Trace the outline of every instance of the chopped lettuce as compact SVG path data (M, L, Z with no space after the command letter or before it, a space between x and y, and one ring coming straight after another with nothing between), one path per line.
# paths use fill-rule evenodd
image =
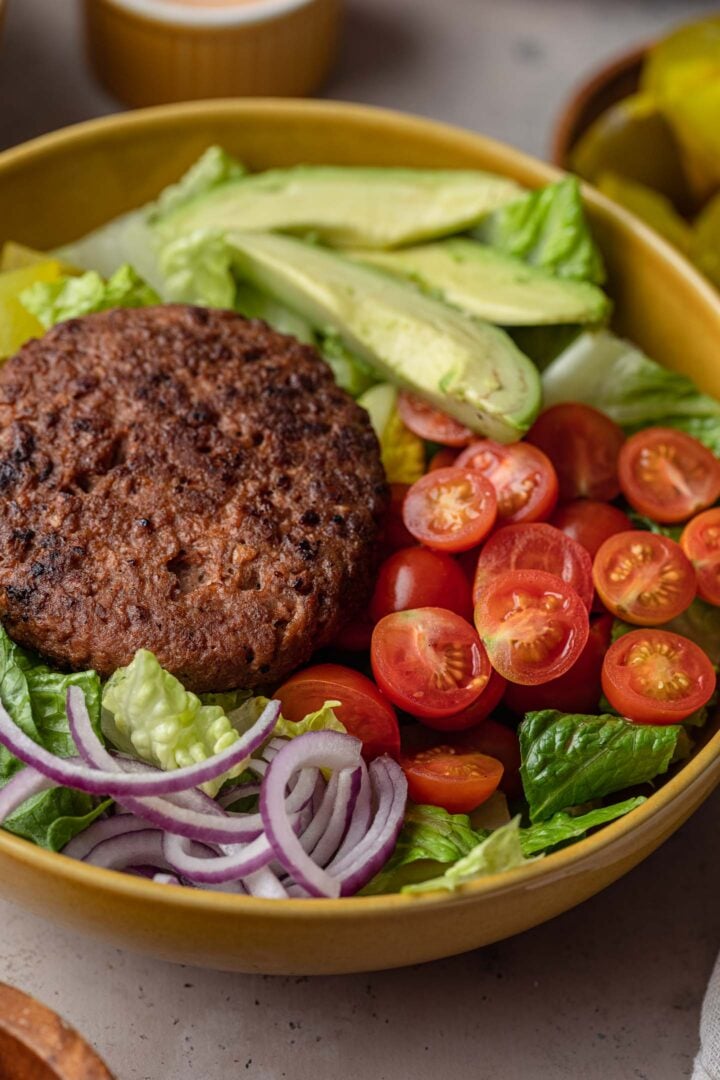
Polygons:
M51 671L14 643L0 626L0 699L11 717L26 734L46 749L62 757L75 756L77 751L70 735L65 708L66 691L69 685L79 685L84 692L93 724L99 732L99 680L95 672L83 672L67 675ZM66 788L53 788L38 794L18 808L3 824L4 828L51 850L59 850L75 835L81 831L107 807L108 803L101 803L86 794ZM25 766L5 748L0 746L0 787Z
M712 449L720 447L720 402L700 392L688 376L668 370L650 359L634 346L605 330L582 334L543 371L542 378L545 407L562 402L579 401L591 404L607 414L629 432L651 425L672 426L688 430Z
M90 271L78 276L66 276L51 282L38 282L23 292L20 299L25 308L47 329L59 322L93 313L118 307L130 308L148 306L159 302L159 296L136 272L130 265L123 265L105 282L96 271Z
M508 254L522 259L530 264L547 269L559 277L602 284L605 278L603 263L588 226L582 202L580 185L576 177L568 177L531 192L490 214L474 231L476 238Z
M326 334L318 334L318 344L321 354L333 373L336 383L354 397L360 396L378 382L377 378L365 361L349 351L337 335L330 332Z
M358 404L367 410L373 427L380 443L382 463L389 483L403 483L412 484L425 473L425 449L423 441L405 426L399 416L396 405L398 392L396 388L388 383L380 383L367 390L358 400Z
M399 891L404 885L432 878L442 873L442 866L454 863L471 852L489 834L474 829L468 816L464 814L452 814L440 807L407 803L404 822L393 854L383 868L363 890L363 895L374 895Z
M519 867L529 861L524 855L521 844L520 817L518 816L511 821L483 838L466 854L455 862L440 876L421 882L403 886L401 892L414 894L440 890L453 890L478 878L507 871Z
M230 309L234 307L237 289L232 272L232 252L220 230L196 230L186 235L182 235L164 247L159 255L159 264L163 279L163 297L169 301Z
M329 730L345 734L347 729L337 717L334 710L342 704L336 700L325 701L321 709L310 713L300 721L294 722L286 720L280 715L273 732L275 737L293 738L307 732Z
M570 841L582 838L588 830L615 820L634 809L646 801L642 795L612 805L601 807L582 813L575 813L560 811L547 820L538 822L520 830L520 842L523 853L526 857L543 852Z
M237 179L246 174L247 170L243 164L218 145L211 145L185 173L178 182L171 185L162 191L149 212L150 219L155 220L166 214L175 210L195 198L208 192L226 182Z
M204 705L196 695L186 690L175 676L163 669L154 655L146 650L139 650L130 664L115 671L104 687L102 699L102 724L105 735L116 747L164 770L187 766L211 757L236 742L239 735L220 705ZM209 794L216 794L226 776L206 785ZM231 775L237 775L243 768L239 766Z
M545 821L556 813L625 788L650 781L666 771L673 757L680 730L676 725L638 725L613 715L573 715L551 710L527 713L519 729L521 756L521 776L532 822Z

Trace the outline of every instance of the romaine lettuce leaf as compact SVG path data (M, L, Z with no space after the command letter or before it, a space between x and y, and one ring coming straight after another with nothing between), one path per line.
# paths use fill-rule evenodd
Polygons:
M582 334L546 368L542 375L544 402L546 407L562 402L579 401L591 404L607 414L629 433L649 425L674 426L687 429L713 450L720 441L720 402L700 392L687 376L668 370L650 359L634 346L605 330Z
M106 283L97 272L90 271L78 276L66 276L52 282L38 282L20 295L21 304L47 329L65 320L117 307L133 308L151 305L160 302L157 293L128 265L124 265L115 272Z
M71 839L86 828L112 806L112 800L98 801L87 795L67 788L59 787L41 793L29 799L4 821L2 827L12 833L29 840L44 848L53 851L61 851Z
M305 716L301 721L294 722L286 720L280 715L273 732L274 737L294 738L307 732L329 730L345 734L347 729L336 716L334 709L340 706L340 701L331 700L324 703L322 708Z
M605 278L603 263L588 226L582 202L580 185L576 177L568 177L531 192L519 199L491 213L474 231L476 238L504 252L551 271L558 277L588 281L601 285Z
M232 252L222 232L215 230L196 230L174 240L161 249L158 257L160 270L163 278L162 294L165 299L174 302L203 305L225 309L233 309L235 303L237 288L232 272Z
M204 705L196 695L186 690L174 675L162 668L154 654L146 650L139 650L130 664L115 671L104 687L102 699L102 724L105 735L116 747L164 770L169 770L193 764L211 757L237 741L238 734L220 705ZM209 794L216 794L227 776L223 776L205 787ZM229 775L236 775L243 770L241 765Z
M375 895L399 891L405 885L435 877L443 873L442 865L453 863L467 855L488 835L487 831L474 830L466 814L452 814L439 806L407 804L404 823L392 855L381 871L362 890L362 895Z
M556 813L637 784L648 782L666 771L673 757L680 730L676 725L637 725L619 717L606 714L598 716L566 714L553 710L527 713L520 726L521 776L532 822L545 821Z
M529 861L523 853L520 837L520 817L518 816L511 821L483 838L465 855L452 864L442 875L422 882L406 885L401 889L403 893L417 894L441 889L452 890L478 878L510 870L520 866Z
M520 830L520 842L523 853L526 857L548 850L560 844L583 837L588 830L607 823L621 817L646 801L644 797L639 796L608 806L600 807L584 813L574 814L563 811L556 813L548 820L538 822Z
M243 164L218 145L211 145L186 172L179 181L165 188L152 206L148 216L153 221L165 214L174 211L187 202L228 181L241 178L247 171Z
M361 395L378 382L377 378L365 362L348 350L336 334L329 333L318 335L318 347L324 359L333 372L336 383L355 398Z

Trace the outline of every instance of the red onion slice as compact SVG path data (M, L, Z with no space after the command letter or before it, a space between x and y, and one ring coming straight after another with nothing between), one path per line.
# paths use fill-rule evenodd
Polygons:
M62 854L81 860L85 859L97 845L111 838L129 833L148 830L148 823L130 814L120 814L109 818L95 821L71 840L62 850Z
M314 862L303 849L289 822L285 804L285 791L290 780L297 771L311 766L335 770L357 767L360 761L361 741L351 736L329 731L309 732L286 743L273 759L264 778L260 799L260 811L268 838L278 860L292 876L299 885L315 896L337 897L340 893L340 883Z
M217 802L221 807L226 808L232 805L241 799L259 795L260 789L260 784L247 783L239 785L217 796Z
M124 834L106 840L94 847L84 860L88 864L107 869L121 870L134 866L149 866L162 870L173 871L164 858L162 846L163 833L158 830L147 829Z
M256 897L267 899L288 899L288 893L278 878L268 866L254 874L247 876L244 881L247 892Z
M334 871L341 879L341 895L346 896L352 895L365 885L385 864L393 851L403 822L407 798L407 780L400 766L393 759L386 756L375 760L371 765L371 773L379 798L378 812L371 828L364 839L355 849L354 858L346 857ZM382 803L388 806L387 812L382 816L379 811Z
M368 769L364 767L361 771L360 787L346 835L334 857L334 862L340 862L346 854L351 853L368 831L372 817L372 789Z
M176 873L194 882L212 884L222 884L226 882L240 879L265 867L274 857L274 850L263 834L250 844L239 847L237 851L224 855L216 855L211 852L210 857L200 854L193 842L167 832L164 836L163 849L165 860Z
M58 786L56 782L29 766L16 773L0 791L0 825L17 809L30 798L48 789Z
M181 885L182 883L178 877L172 874L166 873L155 873L152 879L154 883L161 884Z
M313 860L320 866L325 866L335 853L345 834L350 822L360 787L362 773L365 769L364 761L361 766L353 770L347 769L335 774L338 778L337 791L331 815L324 831L318 842L310 853Z

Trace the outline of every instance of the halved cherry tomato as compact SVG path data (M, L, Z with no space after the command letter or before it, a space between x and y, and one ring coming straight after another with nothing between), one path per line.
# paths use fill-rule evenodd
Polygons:
M587 643L577 660L566 673L548 682L533 686L509 684L503 703L513 712L521 716L530 711L549 709L555 709L568 713L592 713L597 711L601 694L601 674L604 658L610 644L613 617L605 615L591 621Z
M475 609L475 623L494 668L509 681L527 685L543 683L561 675L572 667L584 648L589 634L589 622L587 608L574 589L555 575L536 570L516 570L506 572L487 585Z
M624 512L611 504L588 499L580 499L558 506L549 523L583 546L593 558L603 542L611 536L619 532L633 530L632 522Z
M594 583L601 600L607 609L624 621L643 626L656 626L667 622L685 610L695 597L697 585L694 569L679 545L667 537L639 530L633 530L612 536L602 544L595 557L593 568Z
M450 737L449 742L458 749L473 750L498 760L503 764L504 770L499 787L510 798L522 796L522 786L520 775L521 756L518 737L516 731L489 717L476 727Z
M458 450L447 447L443 447L434 454L428 465L427 472L435 471L439 469L452 467L455 463L458 456Z
M586 607L590 610L593 598L592 561L588 553L581 545L550 525L542 523L522 524L505 526L490 537L482 548L477 564L473 590L473 600L477 604L488 584L504 572L512 570L542 570L555 575L570 584L582 599Z
M603 667L602 684L605 695L616 710L636 723L666 724L679 722L706 704L715 690L716 678L712 664L701 648L681 635L657 629L644 629L630 632L617 640L608 651Z
M699 511L711 505L720 498L720 461L699 441L681 431L660 427L646 429L629 438L623 447L619 459L619 478L623 494L637 511L661 523L683 522Z
M618 467L618 456L625 439L623 431L608 416L588 405L580 403L564 403L553 406L541 413L526 436L528 442L540 448L552 462L558 475L560 498L566 500L585 498L600 500L611 500L619 494Z
M434 730L445 732L457 732L472 728L484 721L497 707L502 699L508 684L505 679L492 669L487 685L475 702L459 712L448 716L419 718L424 725Z
M401 419L407 428L422 439L452 447L464 447L473 439L472 431L446 414L433 408L422 399L402 390L398 395L397 408Z
M398 549L415 545L416 541L406 528L403 519L403 506L406 495L410 488L409 484L394 483L390 485L390 501L384 520L381 541L382 548L389 554Z
M441 806L451 813L468 813L487 800L497 789L503 774L503 766L500 761L476 752L461 752L450 746L436 746L401 759L401 764L407 778L409 796L416 803Z
M412 547L399 550L384 561L380 568L370 608L370 613L374 622L393 612L423 607L443 607L460 615L468 621L472 620L472 598L467 579L460 566L450 555L423 547Z
M694 518L686 525L680 539L681 547L694 566L697 578L698 593L706 601L716 606L720 606L720 508L716 507L705 511Z
M333 643L338 649L350 652L363 652L369 650L374 623L370 616L368 611L364 611L342 627L335 636Z
M453 715L470 705L480 696L490 680L491 668L485 649L473 627L458 615L443 609L430 607L395 613L382 618L374 629L371 647L371 661L374 675L380 688L397 706L417 717L436 717Z
M472 444L459 455L456 465L483 474L493 485L497 494L499 525L546 520L550 515L558 499L558 481L553 465L541 450L524 442L504 446L490 440L483 440Z
M454 552L466 550L475 546L485 537L494 524L497 510L497 502L494 488L484 477L468 469L452 467L428 473L414 484L406 495L403 510L403 519L406 527L415 538L430 547L440 550Z
M281 702L282 716L289 721L298 722L309 713L320 709L326 701L335 700L342 702L335 710L337 716L350 734L360 739L363 744L363 757L369 760L385 753L397 758L400 751L400 737L397 717L391 704L380 692L370 679L350 668L335 664L327 663L312 666L294 675L275 692L274 697Z

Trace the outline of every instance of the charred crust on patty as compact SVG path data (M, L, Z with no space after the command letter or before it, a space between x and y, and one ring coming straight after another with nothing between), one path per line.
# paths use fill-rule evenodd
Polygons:
M231 312L171 305L153 308L111 311L65 322L26 346L0 370L0 615L12 638L69 668L94 667L103 677L130 661L138 648L148 648L192 690L251 687L280 680L334 637L341 625L366 604L374 573L379 524L388 499L377 442L366 414L334 382L331 373L314 349Z

